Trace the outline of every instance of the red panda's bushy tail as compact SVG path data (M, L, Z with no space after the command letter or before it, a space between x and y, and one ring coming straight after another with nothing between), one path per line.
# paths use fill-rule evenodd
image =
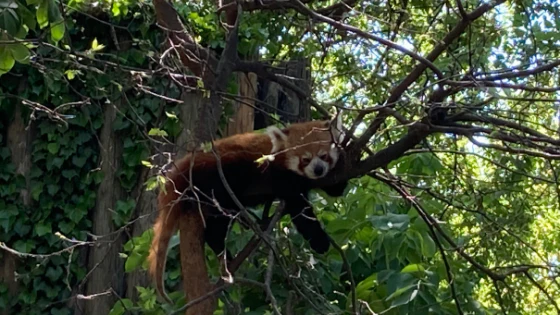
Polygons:
M181 212L180 208L179 197L171 185L166 185L167 192L161 191L158 197L158 211L159 213L153 228L153 238L148 258L149 266L149 273L151 277L155 282L156 286L156 290L160 296L164 298L167 302L171 303L170 299L165 292L164 281L164 275L169 243L171 238L177 229Z

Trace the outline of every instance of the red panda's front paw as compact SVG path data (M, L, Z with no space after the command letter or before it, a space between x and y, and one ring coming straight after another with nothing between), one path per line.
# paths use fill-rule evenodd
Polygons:
M310 246L313 250L319 254L323 254L327 252L328 251L330 246L330 242L328 237L325 233L325 235L316 236L312 237L309 241Z

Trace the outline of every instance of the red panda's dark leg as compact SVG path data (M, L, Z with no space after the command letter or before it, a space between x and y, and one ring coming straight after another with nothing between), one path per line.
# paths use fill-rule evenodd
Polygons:
M323 187L319 188L324 191L329 195L333 197L339 197L343 195L346 188L348 184L348 181L343 181L341 182L340 182L330 186Z
M304 195L285 199L285 209L286 213L290 214L293 223L298 231L309 243L313 250L320 254L327 252L330 246L330 242L329 237L324 230L314 213L312 205L307 200L307 194L302 194Z
M215 216L206 216L206 227L204 236L206 242L214 252L218 256L222 255L225 248L225 240L227 236L228 230L230 223L230 218L224 216L219 215ZM232 255L226 250L226 258L228 262L232 259Z

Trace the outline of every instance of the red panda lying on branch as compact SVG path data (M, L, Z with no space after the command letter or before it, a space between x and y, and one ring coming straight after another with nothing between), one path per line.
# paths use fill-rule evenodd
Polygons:
M337 145L342 139L341 122L338 118L335 125L330 121L316 121L293 124L282 130L274 126L268 127L266 133L251 133L239 134L213 142L213 152L198 151L193 154L188 154L180 160L175 162L174 167L167 175L168 179L165 186L165 191L160 192L158 199L159 214L154 226L154 236L148 259L149 263L149 273L155 281L158 293L165 298L163 278L169 241L177 229L181 211L198 211L202 209L206 226L204 235L205 241L218 256L224 251L226 237L232 216L240 210L221 180L218 162L229 187L244 207L256 206L277 198L285 202L285 213L290 214L293 223L298 231L309 243L312 249L321 254L326 252L330 245L329 237L322 228L313 211L312 205L307 200L309 191L317 187L314 183L314 179L322 178L336 166L340 154ZM345 181L335 185L320 188L332 196L341 196L348 183ZM252 195L249 188L256 183L269 186L274 193L263 195ZM272 155L267 161L260 164L255 162L266 155Z

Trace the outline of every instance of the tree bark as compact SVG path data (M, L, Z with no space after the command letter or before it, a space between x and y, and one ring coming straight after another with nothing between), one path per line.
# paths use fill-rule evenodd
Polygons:
M133 217L139 219L134 222L130 228L131 232L131 237L137 237L141 235L152 226L157 213L157 194L153 191L147 191L144 185L145 182L149 177L154 176L157 170L151 170L147 168L143 168L137 184L132 195L136 197L136 206ZM126 297L136 301L138 297L136 286L148 287L151 285L151 281L145 271L141 270L135 270L126 274Z
M11 158L12 162L16 167L16 173L25 177L26 181L26 188L20 191L20 197L24 206L29 207L32 201L29 186L29 179L28 175L31 168L31 149L34 131L33 126L31 124L29 130L25 130L26 126L21 115L22 104L18 103L15 108L14 119L8 128L7 137L7 145L11 153ZM15 278L17 263L17 257L7 252L2 252L2 258L0 261L0 282L5 283L8 287L8 291L11 296L17 296L18 292L18 284ZM27 82L23 79L20 85L20 89L25 88ZM3 310L0 314L9 314L9 310Z
M204 248L204 232L202 219L198 211L186 211L183 214L179 223L180 237L180 256L183 287L186 292L187 301L192 301L208 293L212 288L207 269ZM210 140L207 136L197 133L205 123L200 117L202 107L210 105L200 93L185 93L182 98L184 103L179 116L183 126L183 129L176 142L177 148L177 154L175 158L179 158L183 155L197 146L200 142ZM186 310L186 315L212 315L215 308L217 300L215 297L211 297L191 307Z
M124 260L118 256L126 237L121 233L113 233L117 229L113 226L111 209L115 209L116 202L124 196L117 175L117 171L120 167L122 156L122 142L113 130L112 123L116 117L117 109L112 104L105 107L104 118L104 124L100 136L100 168L104 175L97 192L97 202L92 217L93 226L92 233L101 238L96 246L91 247L88 257L88 269L90 273L86 286L86 295L98 294L110 290L121 297L125 291ZM87 301L84 306L84 314L108 314L117 299L114 294L106 294Z
M235 102L235 114L230 119L228 123L226 135L229 136L241 133L249 132L254 130L255 108L255 102L257 86L257 76L253 73L244 74L238 74L239 92L238 94L240 101Z

